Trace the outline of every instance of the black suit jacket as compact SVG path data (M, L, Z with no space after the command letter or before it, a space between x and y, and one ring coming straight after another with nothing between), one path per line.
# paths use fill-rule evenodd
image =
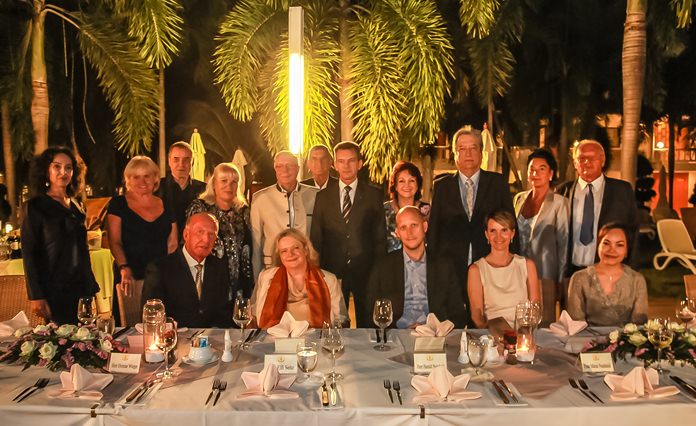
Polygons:
M179 245L183 245L182 235L186 220L186 212L192 201L198 197L206 188L206 183L191 178L188 186L182 190L180 186L174 180L170 172L165 177L161 178L159 187L156 193L162 199L169 211L173 212L176 220L178 233Z
M632 235L628 236L632 241L627 258L630 258L632 251L633 253L637 242L638 218L634 192L630 184L625 181L604 176L605 184L598 221L598 232L604 224L616 221L622 223L628 227ZM570 210L569 228L568 245L569 243L567 266L567 276L570 277L574 271L570 266L572 263L573 241L573 225L576 220L582 220L574 218L574 192L578 181L577 180L569 181L560 184L555 191L569 200ZM596 262L598 260L597 254L595 255Z
M146 269L145 280L142 295L142 302L154 298L162 300L166 308L167 315L172 317L182 326L199 328L216 327L228 328L232 326L232 308L229 296L229 279L226 260L210 255L205 259L202 293L202 300L198 300L194 278L189 268L181 248L173 253L148 265Z
M301 183L312 187L316 187L316 183L314 179L315 178L309 178L307 179L302 181ZM333 176L330 175L328 179L327 188L330 185L332 181L337 182L338 182L338 179Z
M436 256L426 251L426 263L427 295L429 312L434 313L440 321L448 319L453 322L458 329L465 325L465 308L461 293L461 286L454 265L448 258ZM381 298L387 298L392 301L393 315L392 327L403 314L405 294L405 275L403 250L397 250L389 254L376 263L370 275L368 290L368 298L369 306L373 306L376 299Z

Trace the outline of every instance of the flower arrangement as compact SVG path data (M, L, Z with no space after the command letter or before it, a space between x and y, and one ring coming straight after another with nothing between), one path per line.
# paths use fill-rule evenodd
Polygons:
M583 352L610 352L615 362L618 358L625 361L629 356L643 361L646 367L657 360L657 349L649 340L647 334L650 329L659 326L650 320L642 327L632 323L627 323L622 330L615 330L610 333L607 340L603 342L593 341L583 348ZM683 324L672 322L668 325L673 333L673 339L670 346L662 350L662 357L673 365L678 361L682 365L689 364L696 367L696 328L688 328Z
M124 352L124 347L109 334L98 331L94 326L80 327L74 325L66 324L59 326L53 322L46 325L39 325L33 328L25 327L16 330L14 336L17 338L5 352L0 353L0 362L12 363L17 362L24 363L24 369L34 365L48 368L54 371L61 369L69 370L74 363L84 367L92 367L101 368L105 366L111 352Z

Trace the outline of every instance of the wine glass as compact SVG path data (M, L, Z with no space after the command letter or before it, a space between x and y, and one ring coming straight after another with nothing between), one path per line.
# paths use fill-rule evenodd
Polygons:
M687 324L694 320L696 316L696 299L692 299L687 297L679 301L675 312L677 317L682 323Z
M487 359L487 355L488 347L486 343L477 339L468 341L467 349L467 353L471 364L475 370L475 375L480 375L479 368L486 364Z
M335 371L335 362L336 354L343 349L344 345L341 330L341 326L340 322L329 323L325 322L322 332L322 348L331 354L332 366L332 371L326 376L331 380L341 380L343 376Z
M238 296L235 301L234 309L233 314L233 319L236 324L241 328L241 339L240 350L244 350L248 348L248 344L244 340L244 331L245 327L251 323L252 319L252 314L251 310L250 299Z
M529 302L531 311L531 315L535 322L536 326L536 328L538 328L542 321L543 312L543 308L541 302L539 301L531 301Z
M659 375L669 371L661 367L661 358L662 350L670 346L673 339L673 332L669 326L669 319L662 318L657 318L649 322L653 324L647 325L648 339L657 350L657 365L656 370Z
M97 318L97 314L96 305L94 297L84 297L78 299L77 314L77 318L80 324L87 326L94 324Z
M115 327L115 322L114 317L110 315L107 317L101 318L97 318L96 323L97 329L101 332L111 335L113 334Z
M165 380L169 379L178 375L180 371L169 368L169 352L176 347L178 338L177 333L177 326L175 320L170 317L166 317L164 322L158 323L155 336L155 341L157 348L165 352L164 353L165 370L158 374L158 376Z
M315 342L306 341L297 345L297 358L298 368L304 373L296 380L298 383L302 383L310 378L310 373L316 368L318 357L317 350L317 346Z
M390 299L377 299L374 304L373 315L373 321L380 329L382 336L384 336L384 329L392 324L393 317L392 303ZM385 345L385 339L381 339L381 343L373 348L376 350L383 351L391 350L390 346Z

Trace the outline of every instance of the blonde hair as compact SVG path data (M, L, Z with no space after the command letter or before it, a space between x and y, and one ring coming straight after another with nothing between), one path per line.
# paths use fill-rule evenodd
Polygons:
M206 190L198 197L206 203L210 205L214 205L216 196L214 186L216 178L222 173L235 173L238 179L241 179L241 175L237 166L230 162L221 163L216 166L206 185ZM247 204L244 196L241 191L241 187L238 180L237 193L234 202L235 207L240 207Z
M273 266L281 266L282 263L280 259L280 255L278 251L278 243L282 238L289 237L296 239L303 247L307 253L307 261L311 266L318 267L319 255L306 235L294 228L288 228L283 230L276 236L273 247L273 251L272 262Z
M139 155L133 157L127 164L124 170L124 181L127 192L131 189L129 185L129 179L139 170L147 170L156 178L159 173L159 168L153 160L146 156ZM156 179L154 186L153 192L156 191L159 187L160 180Z

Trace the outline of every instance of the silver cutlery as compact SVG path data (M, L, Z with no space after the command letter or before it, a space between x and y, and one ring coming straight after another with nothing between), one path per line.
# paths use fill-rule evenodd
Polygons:
M44 381L48 381L50 379L46 378L39 378L35 383L35 384L28 387L23 390L14 398L13 397L13 401L16 401L21 398L28 392L33 389L39 387Z
M588 393L584 390L580 388L575 379L569 377L568 381L572 388L579 391L580 392L587 398L594 403L596 403L595 399Z
M227 385L227 381L225 380L221 380L220 383L217 394L214 400L213 405L214 406L216 405L219 399L222 392L226 390Z
M693 398L696 398L696 387L695 387L679 377L674 375L670 375L669 377L683 389Z
M400 385L399 381L395 380L393 382L393 389L396 391L400 406L401 405L403 405L402 398L400 390Z
M505 383L502 379L498 381L502 389L508 393L514 403L519 403L518 399L512 391L512 389L508 386L506 382Z
M212 389L206 400L204 405L206 405L208 404L215 393L219 388L220 386L220 380L216 378L213 382Z
M15 398L17 403L21 402L30 396L35 392L47 386L50 380L47 378L43 378L38 380L35 385L29 388L28 392L24 393L23 396L19 397L19 396Z
M394 400L391 388L391 383L389 379L385 379L384 382L384 387L388 392L388 394L390 398L392 405L394 402Z
M510 404L510 400L507 396L506 394L500 386L496 381L492 381L491 383L504 404Z
M151 391L155 386L156 385L162 381L162 379L152 379L148 384L142 391L135 399L134 404L137 404L145 398Z
M583 379L578 379L578 382L581 388L586 391L598 401L603 404L604 404L603 400L596 395L589 387Z

